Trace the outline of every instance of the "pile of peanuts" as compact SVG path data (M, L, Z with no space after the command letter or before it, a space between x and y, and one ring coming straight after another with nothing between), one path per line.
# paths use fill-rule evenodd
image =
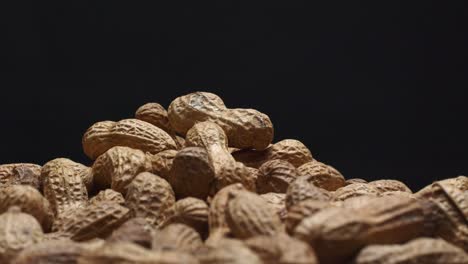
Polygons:
M438 181L414 193L403 182L387 179L368 182L362 179L345 179L338 170L313 158L308 148L298 140L288 139L273 143L273 125L268 116L254 109L229 109L217 95L205 92L195 92L175 99L167 109L156 103L148 103L139 108L132 119L98 122L87 129L82 140L84 152L93 162L88 166L61 157L42 165L23 163L0 165L0 263L28 264L39 263L59 264L64 263L96 264L101 263L173 264L184 263L214 264L218 263L327 264L351 263L358 264L468 264L468 177L461 176Z

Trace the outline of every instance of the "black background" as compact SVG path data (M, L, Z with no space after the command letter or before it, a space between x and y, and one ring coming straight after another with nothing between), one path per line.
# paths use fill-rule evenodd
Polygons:
M426 1L419 3L412 1L373 1L379 3L366 3L354 1L283 1L279 3L257 4L234 1L155 1L148 5L137 1L112 1L108 3L90 1L3 1L0 7L1 37L0 163L31 162L42 164L56 157L67 157L89 165L90 161L82 153L81 136L90 125L100 120L118 120L131 117L138 106L151 101L158 102L166 106L177 96L196 90L212 91L220 95L228 106L255 108L269 115L275 126L276 140L295 137L308 145L315 157L338 168L348 178L358 177L367 179L392 178L404 180L414 191L434 180L468 173L467 106L467 25L461 20L466 14L464 1Z

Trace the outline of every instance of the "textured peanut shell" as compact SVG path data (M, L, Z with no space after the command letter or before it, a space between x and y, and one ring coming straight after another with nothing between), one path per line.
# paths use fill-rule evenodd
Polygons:
M272 235L283 231L283 226L279 217L271 206L257 194L246 191L241 191L237 192L230 192L234 197L228 204L226 219L229 227L236 238L245 239L258 235Z
M312 216L320 211L332 206L330 202L317 200L308 199L298 203L291 207L288 212L285 220L285 224L287 232L291 234L293 233L297 225L304 219L308 217Z
M168 216L168 211L175 203L175 195L170 185L167 181L160 177L148 172L144 172L136 176L128 186L126 197L126 205L131 211L132 217L143 217L152 225L156 227L162 224Z
M48 201L42 195L38 190L33 187L29 185L12 185L0 188L0 213L3 213L7 211L9 207L14 206L18 206L22 212L29 214L35 217L45 231L49 231L52 225L53 219L54 218L52 210Z
M406 186L403 182L395 180L384 179L382 180L378 180L367 183L371 186L375 187L380 193L395 192L403 192L412 193L408 186Z
M144 218L136 217L130 219L124 223L119 227L113 231L112 235L106 240L109 242L129 242L134 243L146 248L150 249L152 246L152 244L154 229Z
M60 239L62 240L48 241L42 242L28 247L21 251L19 255L15 258L12 264L62 264L77 263L79 257L84 249L80 244L71 240L67 239Z
M318 261L314 251L308 244L300 240L290 237L285 234L278 234L273 236L256 236L245 241L246 245L261 258L264 263L275 264L288 264L292 263L299 264L317 264Z
M195 229L203 237L207 236L208 229L208 221L209 209L207 204L202 200L196 198L190 197L186 197L188 198L181 199L176 202L171 210L171 214L168 218L164 225L176 223L183 224Z
M179 149L183 146L183 142L179 138L181 137L176 136L174 129L171 126L168 117L168 113L164 107L157 103L148 103L138 108L135 114L135 118L149 123L155 126L160 128L170 135L174 140Z
M161 230L156 231L153 237L152 246L153 251L181 251L189 253L194 253L203 246L203 242L199 234L192 228L186 225L182 224L172 224L165 227Z
M62 220L58 223L54 223L54 230L56 230L75 241L83 241L95 238L104 238L111 234L113 230L118 227L130 218L130 210L114 202L99 202L101 203L91 204L89 206L65 212L62 216Z
M243 164L235 161L227 148L228 144L226 135L221 127L211 122L203 122L195 124L187 133L186 138L186 145L205 148L207 151L209 159L213 167L215 174L215 180L212 186L212 193L215 193L224 187L234 183L241 183L249 190L255 190L255 175Z
M232 153L233 157L238 161L243 163L247 166L251 167L258 168L264 163L270 160L277 159L283 160L288 162L292 164L297 168L306 163L313 161L312 155L309 149L301 142L297 140L291 139L285 139L269 146L267 149L261 151L257 150L243 149Z
M468 177L464 176L457 176L459 177L450 178L443 180L435 182L425 187L419 191L417 192L417 196L423 197L425 196L430 197L434 187L437 186L443 186L447 188L455 188L462 191L468 191Z
M204 148L196 147L190 147L180 150L174 158L169 178L167 179L173 188L177 198L193 197L202 199L206 199L210 193L212 185L215 180L215 171L208 154Z
M117 146L124 146L142 150L142 151L154 154L164 150L177 148L176 144L172 138L163 130L147 122L136 119L125 119L118 122L108 121L99 122L91 126L84 135L82 141L84 151L87 156L93 160L94 160L111 148Z
M296 228L294 232L294 236L310 243L316 251L321 262L326 263L342 263L348 260L361 248L370 244L382 244L401 243L420 236L431 235L433 231L428 224L428 213L433 209L432 204L428 201L419 201L414 199L391 196L375 198L364 207L356 209L333 207L322 210L310 217L305 218Z
M168 115L170 123L178 134L185 135L189 129L199 122L209 121L217 124L224 130L229 140L230 146L243 149L244 148L265 149L271 142L273 138L273 126L268 116L253 109L228 109L217 95L205 92L197 92L176 98L170 105L168 109Z
M8 164L0 165L0 186L17 185L30 185L39 190L42 190L42 181L40 176L41 174L41 166L39 165L27 163L18 163L14 164Z
M11 207L8 211L0 215L0 263L8 263L22 250L31 246L36 243L40 242L43 236L42 228L35 218L29 214L21 213L20 208L16 207Z
M261 194L260 197L265 200L270 207L273 208L282 221L286 218L287 212L285 204L286 196L286 194L282 193L277 193L271 192L269 193Z
M144 152L140 150L127 147L117 146L111 148L97 158L93 166L94 181L100 189L109 188L121 193L125 193L126 187L133 179L137 175L142 172L149 171L151 170L151 164Z
M125 200L121 193L115 191L111 189L107 189L101 191L96 195L89 200L90 205L91 204L95 204L103 202L114 202L118 204L123 205L125 204Z
M330 193L324 189L317 187L312 183L309 180L310 177L306 175L307 176L299 176L295 181L290 184L286 193L286 208L289 209L294 205L302 201L310 199L314 200L323 201L330 201L331 197Z
M256 182L257 193L261 194L271 192L282 193L286 193L287 189L292 182L298 177L298 173L295 167L290 163L286 161L282 160L271 160L264 163L259 169Z
M88 195L86 187L84 183L82 174L83 172L82 165L65 158L60 158L47 162L42 168L41 176L44 182L44 195L50 203L52 209L57 217L67 210L71 209L71 210L85 206L88 200Z
M352 179L348 179L345 181L345 185L349 185L355 183L369 183L365 180L360 178L350 178Z
M312 183L316 186L325 189L329 191L334 191L341 187L345 186L345 180L342 174L334 168L330 166L320 162L316 161L312 161L304 164L300 166L297 170L299 175L306 175L310 176L308 181Z
M468 255L462 250L441 239L425 238L418 238L401 245L371 245L362 249L352 264L465 264L468 260Z
M178 152L177 150L166 150L158 153L154 155L147 153L147 157L149 160L151 164L151 172L162 177L163 178L167 180L169 179L173 161Z
M367 196L376 197L380 195L380 191L374 186L367 183L353 183L340 188L334 192L333 196L333 200L336 201L342 201L355 197L363 196Z
M91 251L84 252L78 261L78 264L198 264L199 262L191 255L181 252L176 251L176 252L169 251L161 252L155 252L144 248L133 243L125 242L117 242L115 243L106 243L101 247Z
M233 184L223 188L214 196L210 204L208 221L210 234L206 244L216 244L219 239L228 235L231 231L227 223L226 217L226 213L228 205L233 198L235 197L230 194L233 192L246 191L245 187L242 184L238 183L237 184Z
M239 240L229 239L224 238L219 240L214 247L207 247L202 250L199 250L196 256L201 264L247 264L245 263L254 264L261 264L263 263L259 256L258 256L243 243Z

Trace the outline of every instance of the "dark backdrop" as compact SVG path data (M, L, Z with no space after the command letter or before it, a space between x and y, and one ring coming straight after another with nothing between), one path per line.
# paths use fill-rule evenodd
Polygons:
M359 177L367 179L394 178L402 180L415 190L438 179L468 173L467 109L466 104L467 47L466 26L461 20L466 14L463 1L439 4L431 1L410 4L405 1L375 1L371 4L354 1L283 1L278 4L243 4L238 1L155 1L150 5L134 1L113 1L107 4L82 1L4 1L0 4L1 40L0 163L21 162L44 163L56 157L66 157L90 165L81 148L81 136L90 125L99 120L116 120L131 117L138 106L150 101L159 102L166 106L177 96L199 90L215 92L223 98L228 106L255 108L270 115L275 127L276 139L295 138L307 144L317 159L333 165L348 178Z

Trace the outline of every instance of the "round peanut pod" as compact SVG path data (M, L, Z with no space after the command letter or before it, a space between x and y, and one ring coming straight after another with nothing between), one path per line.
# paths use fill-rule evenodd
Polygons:
M118 122L108 121L99 122L91 126L84 135L82 141L84 151L87 156L93 160L94 160L111 148L117 146L124 146L142 150L142 151L154 154L164 150L177 148L176 144L172 138L163 130L147 122L136 119L125 119Z
M325 189L329 191L334 191L344 186L345 186L345 180L342 174L334 168L330 166L320 162L316 161L312 161L304 164L297 169L299 175L309 175L309 182L313 183L316 186Z
M36 244L30 246L21 251L11 264L35 264L39 263L56 264L60 264L77 263L79 257L82 253L84 249L80 244L71 240L67 239L59 239L61 240L46 241Z
M74 209L82 207L86 205L88 201L88 196L87 189L83 180L84 179L83 174L86 170L83 169L83 165L74 162L68 159L63 158L59 158L48 162L42 168L41 176L44 182L44 197L48 200L55 215L58 216L70 209Z
M224 130L232 147L241 148L265 149L271 142L273 138L273 126L268 116L253 109L228 109L217 95L205 92L197 92L176 98L170 105L168 109L168 115L171 125L178 134L185 135L189 129L197 123L207 121L215 123Z
M4 213L12 206L18 206L23 212L34 216L41 225L44 231L49 231L52 225L53 220L54 216L52 210L48 201L42 195L38 190L33 187L29 185L11 185L6 187L0 188L0 213Z
M312 216L303 219L294 231L294 236L309 243L315 249L321 263L341 263L345 262L363 247L369 244L382 244L401 243L417 237L430 235L434 232L430 227L432 219L428 219L428 214L434 207L433 203L428 201L420 202L418 200L393 196L375 198L367 198L371 200L365 207L354 209L339 207L330 207L320 211Z
M230 193L235 192L241 191L245 191L245 188L242 184L238 183L237 184L233 184L223 188L214 196L210 204L208 220L209 230L209 236L206 243L209 245L217 245L218 240L228 235L231 231L227 223L226 217L226 213L229 202L234 198Z
M54 223L53 230L57 231L75 241L83 241L95 238L105 238L112 233L112 231L118 227L130 218L130 210L114 202L99 202L101 203L91 204L88 206L74 210L70 210L64 213L60 222Z
M102 246L93 250L86 250L80 257L78 261L79 264L128 264L132 263L141 264L153 264L157 263L166 264L198 264L198 262L192 255L177 251L172 251L156 252L149 250L130 242L117 242L113 243L106 243Z
M202 199L206 199L210 193L215 177L215 172L207 152L204 148L196 147L189 147L183 149L178 152L173 161L170 176L167 180L173 188L177 198L194 197Z
M330 202L317 200L308 199L300 202L291 207L287 213L286 217L285 222L286 229L289 234L293 234L294 231L297 226L302 220L315 214L327 208L332 206Z
M289 209L294 205L302 201L310 199L321 201L329 201L331 198L329 192L324 189L317 187L309 181L310 176L306 175L307 176L299 176L294 182L290 184L286 193L286 208Z
M152 246L153 234L155 230L153 228L144 218L136 217L128 220L115 230L114 230L112 234L107 240L107 241L112 243L117 242L131 242L139 245L146 248L150 249Z
M394 264L413 263L426 264L464 264L468 260L468 256L466 252L442 239L426 238L418 238L401 245L370 245L361 250L353 262L355 264Z
M314 251L308 244L300 240L290 237L285 234L277 234L273 236L256 236L245 241L246 245L261 258L264 263L275 264L288 264L292 263L301 264L318 264L318 261Z
M262 260L251 250L242 242L238 240L223 238L218 241L214 247L207 247L202 249L198 251L196 255L200 263L201 264L243 264L247 263L252 264L263 264Z
M268 193L262 194L259 196L264 199L274 210L283 222L286 217L287 213L287 211L285 206L286 194L282 193L277 193L272 192Z
M240 191L238 192L231 192L230 195L234 197L228 204L228 208L226 218L228 225L231 230L234 237L245 239L258 235L272 235L283 231L283 226L279 217L271 206L257 194L246 191Z
M369 183L366 180L358 178L350 178L352 179L348 179L345 181L345 185L349 185L355 183Z
M247 166L251 167L258 168L266 162L270 160L277 159L283 160L288 162L297 168L306 163L314 160L310 151L303 143L297 140L291 139L285 139L269 146L267 149L259 151L260 150L244 149L232 152L233 157L238 161L243 163Z
M338 189L333 195L333 200L336 201L343 201L354 197L365 196L369 196L376 197L380 195L380 191L375 186L365 183L354 183L349 185L348 185Z
M412 191L402 182L397 180L393 180L386 179L382 180L378 180L367 183L371 186L375 187L381 194L391 192L403 192L412 193Z
M95 204L103 202L114 202L118 204L123 205L125 204L125 200L121 193L115 191L111 189L107 189L101 191L96 195L89 200L90 205L91 204Z
M148 103L138 108L135 114L135 118L149 123L155 126L160 128L170 135L174 140L179 149L183 146L182 141L179 140L180 137L176 136L174 129L170 125L168 117L168 113L164 107L157 103Z
M13 185L30 185L38 190L42 190L42 180L40 176L41 174L41 167L40 165L25 163L17 163L15 164L8 164L0 165L0 187L4 186Z
M160 177L148 172L144 172L136 176L128 186L126 197L126 205L131 211L132 217L143 217L152 225L156 227L162 224L168 216L168 211L175 203L175 195L169 183Z
M0 215L0 263L9 263L18 253L36 243L40 242L43 236L43 232L41 226L35 218L28 214L22 213L19 207L13 206L6 212Z
M192 228L186 225L182 224L170 224L162 229L155 232L153 237L152 248L155 251L180 251L190 253L194 253L203 246L203 242L199 234Z
M178 150L164 150L166 151L162 151L157 154L153 155L147 153L147 157L149 160L151 164L151 172L154 174L158 175L167 180L170 178L171 174L171 170L174 158L178 154Z
M124 194L127 186L133 179L137 175L142 172L149 171L151 170L151 164L146 155L143 151L127 147L117 146L111 148L97 158L93 166L93 172L96 184L100 189L111 188L116 191Z
M280 193L286 193L287 189L292 182L297 178L298 174L296 168L290 163L286 161L280 160L271 160L264 163L259 169L257 178L256 183L257 191L259 194L271 192Z
M211 122L203 122L195 124L187 133L186 140L187 146L192 146L205 148L215 173L215 180L212 186L212 193L215 193L224 187L234 183L242 183L248 190L255 190L255 175L252 175L250 170L243 164L235 161L227 148L228 144L226 135L221 127Z
M190 227L195 229L203 238L206 237L208 230L208 219L209 209L207 204L202 200L193 197L189 197L177 201L173 207L172 212L170 216L164 224L164 226L170 224L177 223L184 224Z

